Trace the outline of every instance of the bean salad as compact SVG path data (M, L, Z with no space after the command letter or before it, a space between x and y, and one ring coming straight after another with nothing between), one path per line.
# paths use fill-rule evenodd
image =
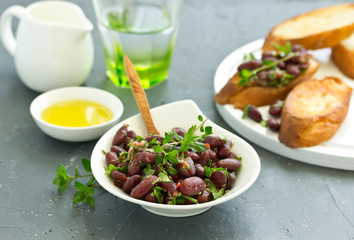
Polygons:
M195 204L208 202L221 197L233 187L236 181L236 172L241 167L242 157L231 151L233 143L224 137L220 136L214 136L210 126L203 127L206 121L199 115L200 126L194 125L187 130L177 127L173 128L170 132L166 132L164 136L154 135L143 137L137 135L133 130L128 130L129 125L124 125L118 129L113 139L110 151L105 153L107 165L106 173L111 176L115 185L134 198L156 203L176 205ZM199 131L200 135L195 134Z

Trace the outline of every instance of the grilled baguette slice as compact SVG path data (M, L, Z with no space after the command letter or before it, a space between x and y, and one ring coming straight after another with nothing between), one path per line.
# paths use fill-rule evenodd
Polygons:
M272 42L282 45L287 42L294 44L301 44L307 49L311 50L336 46L343 40L349 37L354 31L354 6L353 2L348 4L343 4L317 9L295 17L289 19L275 26L267 36L263 46L263 51L271 50L274 49Z
M332 57L333 61L336 65L341 71L344 74L350 78L354 79L354 34L353 34L348 38L344 40L338 45L332 48Z
M257 106L261 106L268 105L272 103L277 100L283 100L292 89L298 84L311 78L313 74L317 71L319 65L316 61L311 58L309 61L309 66L307 70L296 78L292 80L286 85L279 87L251 86L253 87L239 86L240 77L237 72L220 91L214 98L214 101L219 104L233 104L235 108L242 109L249 104Z
M280 142L291 148L305 147L309 147L317 145L332 138L346 116L348 111L352 89L344 83L339 78L333 77L326 77L320 80L313 79L300 84L291 91L284 102L281 118L281 124L278 137Z

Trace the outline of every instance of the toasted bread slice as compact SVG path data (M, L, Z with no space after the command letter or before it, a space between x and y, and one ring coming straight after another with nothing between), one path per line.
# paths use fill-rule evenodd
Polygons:
M256 106L261 106L268 105L277 100L283 100L291 90L298 84L311 78L313 74L318 70L319 64L315 60L311 59L309 61L309 66L307 70L296 78L292 80L286 85L279 87L272 87L254 86L250 87L244 86L239 86L240 77L237 72L220 91L214 98L214 101L219 104L233 104L235 108L243 109L246 106L250 104Z
M352 89L344 83L339 78L333 77L326 77L320 80L313 79L302 83L296 86L289 94L284 103L281 118L281 124L278 137L280 142L292 148L305 147L309 147L317 145L332 138L346 116L348 111Z
M289 19L281 23L273 28L266 38L263 47L263 51L266 51L274 49L272 42L282 45L287 42L294 44L301 44L307 49L311 50L336 46L343 40L349 37L354 31L354 6L353 2L348 4L342 4L318 9Z
M332 57L333 61L336 65L341 71L344 74L350 78L354 79L354 35L353 33L350 37L344 40L338 45L332 48Z

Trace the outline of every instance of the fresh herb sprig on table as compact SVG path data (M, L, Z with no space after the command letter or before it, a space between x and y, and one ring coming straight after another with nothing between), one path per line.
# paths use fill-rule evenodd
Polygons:
M273 44L277 50L280 57L281 57L279 60L275 61L263 61L263 65L255 69L251 70L245 68L240 71L239 74L240 77L239 86L252 85L252 81L253 82L258 78L257 73L262 71L265 70L274 70L278 64L286 61L290 59L295 56L296 56L296 52L292 52L292 45L288 42L283 46L281 46L277 44L273 43ZM279 86L286 85L289 81L290 80L294 78L294 76L290 74L285 73L281 79L280 83L273 84ZM243 59L244 61L245 62L256 59L255 58L252 52L251 54L246 54ZM274 80L277 76L270 75L270 78Z
M97 182L92 173L91 168L90 160L83 158L81 162L87 174L83 175L79 174L79 166L77 165L75 169L75 175L73 176L67 174L67 170L64 165L60 164L58 165L56 175L58 176L52 182L59 187L57 189L59 194L66 192L70 184L75 180L74 185L77 190L74 196L73 203L76 204L83 202L87 203L89 207L94 208L95 204L94 198L91 196L95 193L95 188L100 186ZM76 180L80 178L89 178L88 183L84 184Z

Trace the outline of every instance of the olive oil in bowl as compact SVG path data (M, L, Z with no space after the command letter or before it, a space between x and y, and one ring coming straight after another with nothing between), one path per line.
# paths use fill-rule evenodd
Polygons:
M113 118L113 114L108 108L101 104L93 101L85 100L78 100L74 99L70 100L61 101L50 106L43 110L41 117L46 122L56 125L66 127L84 127L96 125L104 123L109 121Z

